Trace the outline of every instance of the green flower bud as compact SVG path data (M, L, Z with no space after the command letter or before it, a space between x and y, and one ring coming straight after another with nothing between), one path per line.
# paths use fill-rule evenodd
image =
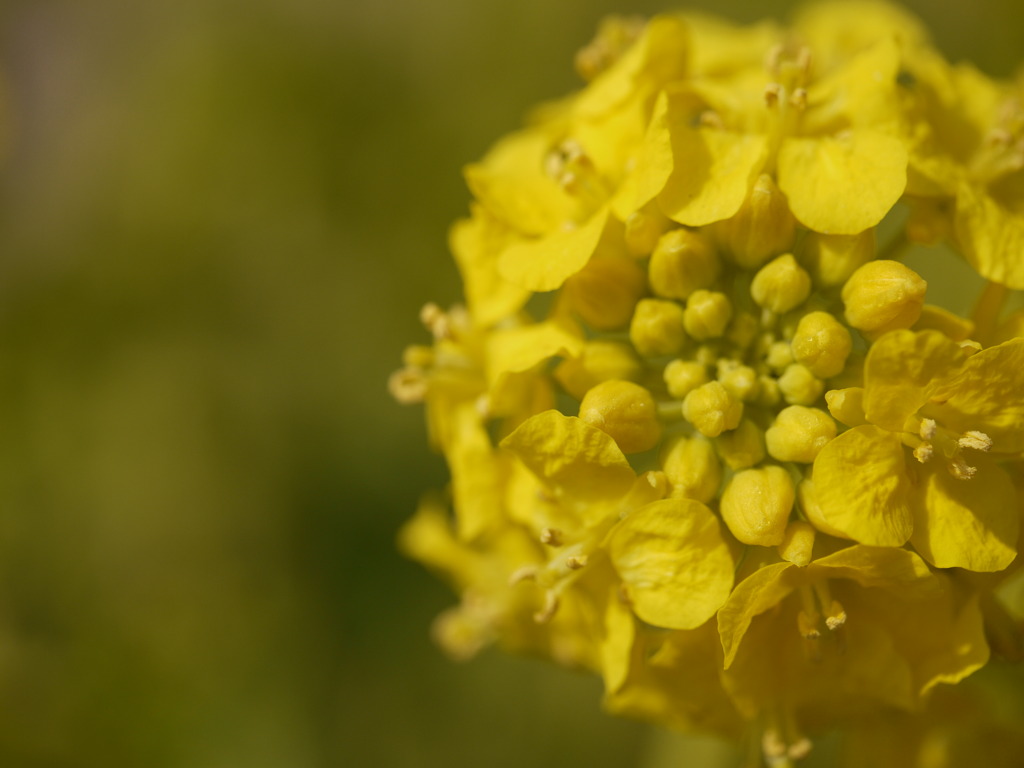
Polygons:
M845 316L848 323L872 339L892 330L909 328L918 320L923 307L927 284L917 273L899 262L887 260L876 260L863 265L853 273L844 286L841 295L845 308Z
M657 406L649 391L633 382L613 380L600 383L586 393L580 405L579 416L583 421L602 430L614 439L623 453L639 453L653 448L661 438L662 427L657 415Z
M755 276L751 285L751 296L758 305L778 314L785 313L798 306L806 300L811 290L811 277L796 261L792 254L783 254L761 268Z
M678 354L686 341L684 309L677 302L657 299L643 299L637 303L630 326L630 340L639 354L648 357L654 357Z
M657 295L667 298L686 299L695 291L710 287L718 277L721 266L719 258L703 235L683 227L668 232L660 238L651 256L648 268L648 277L652 291Z
M791 341L791 348L796 361L804 365L818 378L829 378L840 373L843 369L852 347L852 339L849 331L830 314L821 310L806 314L801 318Z
M836 436L837 428L832 418L820 409L794 405L781 410L765 434L768 453L777 460L807 463L812 463L824 446Z
M711 381L690 392L683 401L683 416L706 437L718 437L722 432L737 428L743 413L743 403L729 394L723 385L717 381Z
M732 306L726 294L702 290L698 290L689 296L685 312L685 329L694 339L701 340L716 338L722 336L732 316Z
M725 489L721 499L720 510L723 520L733 534L740 542L751 545L776 546L782 543L795 498L794 486L789 473L778 465L759 468L744 470L735 475Z

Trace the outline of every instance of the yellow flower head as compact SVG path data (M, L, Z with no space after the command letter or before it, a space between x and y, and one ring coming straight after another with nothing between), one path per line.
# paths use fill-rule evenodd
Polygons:
M588 85L498 144L465 174L475 201L450 238L465 286L466 307L423 309L432 345L410 347L390 386L399 401L426 403L432 442L446 457L453 481L445 499L431 498L401 534L403 550L449 577L462 599L435 630L443 646L462 657L493 641L599 672L610 711L728 735L752 730L772 766L806 755L813 730L871 722L887 707L917 712L938 684L955 684L988 662L990 636L1001 653L1021 642L997 591L1015 569L1024 483L1024 322L1001 312L1011 288L1022 287L1024 212L1017 140L1023 125L1009 89L944 63L915 19L880 1L815 4L787 30L768 23L747 28L688 14L607 21L576 61ZM953 246L991 282L971 319L927 302L929 283L903 260L902 246L929 233Z

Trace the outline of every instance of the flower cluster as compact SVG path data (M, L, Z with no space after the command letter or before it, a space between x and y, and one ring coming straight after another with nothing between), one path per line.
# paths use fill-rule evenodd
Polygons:
M403 550L449 578L462 600L437 620L436 637L453 654L466 658L491 641L600 673L608 711L729 735L756 734L769 765L786 765L811 749L807 734L839 724L866 723L886 710L921 711L935 686L960 682L997 655L1020 656L1019 625L1004 593L1013 580L1024 495L1024 314L1003 312L1008 294L1024 285L1024 85L994 82L967 65L952 66L933 49L919 23L895 7L873 1L813 5L785 29L769 22L745 28L690 13L606 21L576 61L587 88L537 111L527 127L504 138L465 175L476 202L450 238L465 287L466 306L422 310L433 344L410 347L389 385L399 401L426 403L431 441L446 457L452 478L450 493L428 497L400 535ZM927 281L900 260L908 244L942 242L964 257L986 286L971 319L927 302Z

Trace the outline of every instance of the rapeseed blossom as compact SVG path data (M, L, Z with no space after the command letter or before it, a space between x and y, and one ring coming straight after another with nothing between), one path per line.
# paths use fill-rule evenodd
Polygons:
M425 403L431 442L446 458L453 479L446 493L427 496L399 538L404 551L447 577L461 598L435 625L436 638L454 656L467 658L492 642L601 674L608 711L757 743L767 765L786 766L811 752L816 733L842 729L856 755L897 717L913 735L891 764L952 765L957 752L933 738L949 714L932 705L934 697L999 658L1019 659L1024 602L1017 568L1024 481L1024 315L1004 309L1024 281L1024 91L942 59L919 22L896 7L876 1L815 4L785 28L769 22L746 27L691 13L606 21L576 60L587 87L542 109L465 172L474 199L469 217L453 226L450 244L465 284L465 305L421 312L433 343L409 348L390 388L401 402ZM945 243L986 281L971 318L929 303L927 281L902 260L910 243Z

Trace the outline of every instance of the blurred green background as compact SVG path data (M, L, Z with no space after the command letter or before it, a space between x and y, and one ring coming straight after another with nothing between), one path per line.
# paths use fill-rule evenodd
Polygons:
M0 127L6 149L0 167L0 766L186 766L193 768L356 766L628 766L656 762L664 745L644 727L600 715L598 681L493 652L463 666L448 661L427 639L430 619L454 600L442 585L394 552L394 536L424 490L445 483L444 463L426 449L421 411L392 404L384 385L405 344L427 340L416 316L424 301L456 302L459 282L446 251L446 228L468 205L459 170L520 121L530 104L577 88L571 58L607 12L649 13L665 6L641 1L410 0L146 0L142 2L6 0L0 8ZM1009 74L1024 40L1016 3L914 2L951 59L970 57L992 73ZM701 3L741 21L786 12L794 3Z

